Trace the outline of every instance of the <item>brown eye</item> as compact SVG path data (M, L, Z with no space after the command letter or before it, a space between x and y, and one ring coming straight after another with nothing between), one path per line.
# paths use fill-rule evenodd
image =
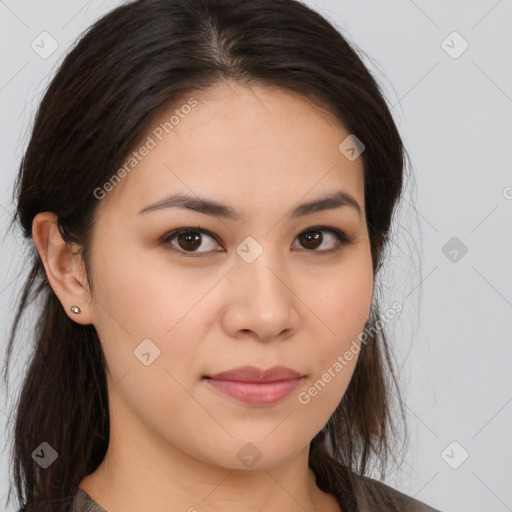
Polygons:
M214 249L217 244L213 236L201 229L196 229L184 228L186 229L176 230L170 233L164 238L163 243L170 244L172 249L182 253L187 256L200 256L204 253L219 252ZM205 250L198 250L198 248L202 248Z
M311 228L307 231L302 232L297 238L302 247L306 249L310 252L327 253L333 252L337 250L342 246L351 243L352 239L337 229L331 228L318 227L314 228ZM329 247L330 244L331 248L318 249L325 241ZM328 233L328 237L324 237L323 233Z
M188 251L190 250L193 251L197 249L202 244L201 235L197 232L184 232L177 235L177 242L180 247Z
M320 231L310 231L299 235L299 239L301 243L305 248L310 249L316 249L322 243L323 237Z

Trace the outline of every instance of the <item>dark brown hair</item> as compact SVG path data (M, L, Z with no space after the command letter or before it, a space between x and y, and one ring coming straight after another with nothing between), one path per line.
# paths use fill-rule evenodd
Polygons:
M18 221L30 246L31 268L21 293L8 344L4 376L7 380L10 356L22 316L35 297L40 299L32 336L33 349L15 411L12 466L18 501L28 511L65 511L74 488L103 461L109 442L109 407L104 355L94 326L76 324L67 315L47 279L42 261L31 240L33 219L38 212L51 211L58 216L59 229L65 241L79 245L87 270L98 201L93 192L113 175L159 115L180 98L228 79L246 85L257 84L275 86L301 95L333 113L363 144L366 217L375 277L381 267L393 213L402 192L406 151L382 92L357 52L331 23L297 0L137 0L120 6L95 22L66 56L41 100L15 185L17 207L11 225ZM324 428L313 439L310 449L310 465L322 490L342 496L347 510L356 510L353 483L378 464L383 477L398 425L406 425L403 406L384 330L375 328L380 312L375 299L365 328L371 333L362 347L353 377L342 400ZM32 452L44 441L58 452L58 460L44 470L32 460Z

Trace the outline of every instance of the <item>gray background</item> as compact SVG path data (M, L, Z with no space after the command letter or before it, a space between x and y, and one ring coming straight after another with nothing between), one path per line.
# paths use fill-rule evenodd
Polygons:
M396 253L385 279L384 310L396 299L405 305L402 314L389 325L405 392L410 440L404 463L390 473L385 482L445 512L512 512L512 373L512 275L511 271L512 193L512 0L475 0L469 1L413 0L310 0L305 3L317 9L340 28L346 37L369 56L363 58L385 91L413 163L414 186L404 204L408 208L396 224ZM1 65L0 70L0 225L2 229L0 283L1 345L2 355L13 314L12 307L24 279L22 236L4 232L12 210L12 187L37 104L58 63L78 35L102 14L119 5L120 1L50 0L0 0ZM3 390L0 406L0 428L3 451L9 435L4 426L26 361L27 347L16 347L9 397ZM46 31L59 43L55 52L45 59L30 47L34 40L43 52L40 34ZM8 488L8 450L1 452L0 477L0 507L4 505ZM50 39L45 39L44 49L51 50Z

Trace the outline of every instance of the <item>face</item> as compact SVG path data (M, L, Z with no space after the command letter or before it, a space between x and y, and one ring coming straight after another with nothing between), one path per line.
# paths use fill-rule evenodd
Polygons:
M100 338L107 362L113 437L123 432L149 450L174 451L226 468L248 468L244 455L255 455L259 468L270 468L303 450L331 416L346 390L357 360L360 335L370 311L373 288L373 275L364 204L363 158L349 159L337 148L350 134L336 119L301 97L276 89L223 84L184 99L156 121L141 142L151 149L138 151L137 163L99 200L89 271L93 282L91 318ZM205 378L247 364L263 370L278 365L294 370L302 378L274 384L237 384ZM308 212L297 207L340 192L350 196L360 209L348 204ZM166 204L165 200L178 193L196 202L195 208ZM227 206L199 211L200 198ZM177 109L171 130L166 124ZM353 358L343 357L350 350Z

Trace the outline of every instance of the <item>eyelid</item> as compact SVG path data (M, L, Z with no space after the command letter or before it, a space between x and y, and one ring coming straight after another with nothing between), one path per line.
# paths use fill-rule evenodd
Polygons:
M182 233L197 232L201 234L205 234L213 239L220 245L219 237L208 230L200 227L189 226L175 229L168 232L160 238L160 244L164 245L167 249L186 257L203 257L223 251L205 251L187 252L173 246L170 241ZM296 238L305 233L316 231L326 231L334 235L338 242L338 247L326 250L313 250L303 249L304 252L313 254L317 253L319 255L331 254L339 251L345 246L355 243L355 238L346 234L346 232L333 226L321 225L314 225L299 232Z

